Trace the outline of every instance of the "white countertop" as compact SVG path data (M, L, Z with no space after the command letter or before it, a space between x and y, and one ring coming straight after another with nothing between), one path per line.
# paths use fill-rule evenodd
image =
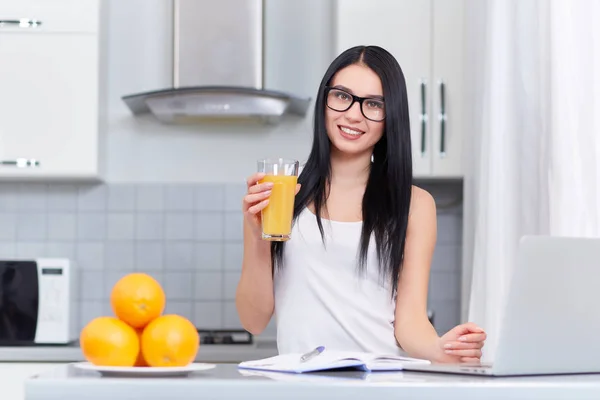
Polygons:
M17 362L4 363L0 362L0 387L2 390L0 395L0 399L5 400L24 400L24 382L30 377L45 371L53 369L62 364L60 363L15 363Z
M276 343L273 341L257 341L253 344L249 345L245 344L225 345L201 344L196 361L196 362L219 363L237 363L248 360L265 358L277 355ZM32 346L0 347L0 362L47 362L56 363L85 361L79 345L71 345L69 346Z
M220 364L214 369L179 378L106 378L93 371L83 371L67 364L53 367L29 378L25 383L25 400L79 400L85 398L91 400L129 400L134 392L136 398L148 400L165 400L169 398L184 400L217 398L225 400L253 399L270 400L310 398L314 400L340 398L345 400L372 399L382 400L393 399L442 399L446 400L515 399L525 400L542 399L595 400L600 399L600 375L582 375L498 378L410 372L377 373L351 372L339 372L300 374L278 374L246 376L233 364Z

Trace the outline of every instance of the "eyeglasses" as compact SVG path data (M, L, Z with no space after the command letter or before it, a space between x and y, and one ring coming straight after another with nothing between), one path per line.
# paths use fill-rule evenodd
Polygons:
M351 108L355 102L359 102L362 115L366 118L372 121L379 122L385 120L385 104L383 100L378 98L366 98L357 96L338 88L327 86L325 94L326 106L334 111L343 112Z

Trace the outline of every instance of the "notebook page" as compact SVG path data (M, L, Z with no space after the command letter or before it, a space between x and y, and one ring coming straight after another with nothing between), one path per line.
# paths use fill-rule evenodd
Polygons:
M430 364L430 361L422 359L401 356L391 355L374 355L365 362L367 370L378 371L383 371L402 370L404 365L408 363L417 363Z
M353 353L333 352L324 351L324 352L302 363L301 358L302 354L285 354L263 359L243 362L238 365L241 368L255 369L273 371L296 372L302 372L315 371L339 368L354 367L359 367L364 365L364 361L357 355Z

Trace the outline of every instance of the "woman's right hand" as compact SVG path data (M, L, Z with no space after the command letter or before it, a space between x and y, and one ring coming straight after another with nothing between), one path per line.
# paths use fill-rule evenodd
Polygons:
M245 220L249 225L254 235L258 238L262 235L261 212L268 204L269 198L274 183L270 182L258 183L266 175L263 173L256 173L247 178L247 192L243 199L242 211L243 211Z
M245 221L247 222L256 238L262 238L262 232L261 211L268 205L273 183L271 182L258 183L266 175L263 173L256 173L247 178L247 192L243 199L242 211L243 211ZM300 183L296 187L296 195L300 188Z

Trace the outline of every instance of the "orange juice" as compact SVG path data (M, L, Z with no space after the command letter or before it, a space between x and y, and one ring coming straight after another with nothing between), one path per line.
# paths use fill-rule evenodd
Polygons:
M273 186L268 205L262 211L262 219L263 239L270 240L284 241L290 238L291 229L297 180L297 176L291 175L266 175L260 182L273 182Z

